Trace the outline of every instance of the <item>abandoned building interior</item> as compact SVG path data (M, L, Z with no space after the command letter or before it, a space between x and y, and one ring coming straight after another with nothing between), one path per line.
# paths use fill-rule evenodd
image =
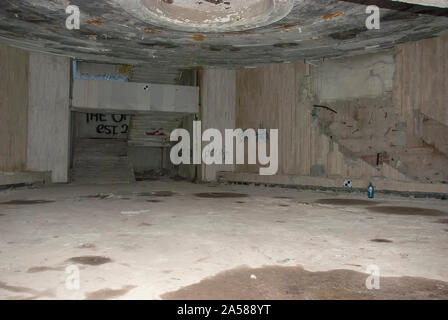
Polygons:
M0 10L0 299L14 300L43 299L167 299L171 300L232 299L448 299L448 1L442 0L340 0L97 0L2 0ZM253 132L255 152L246 144L241 160L237 162L224 132ZM262 174L267 165L258 157L263 146L268 155L278 154L272 173ZM171 150L182 140L172 138L175 132L187 133L188 145L179 152ZM235 134L233 142L249 143L250 137ZM174 152L188 161L173 163ZM205 137L214 128L220 136Z

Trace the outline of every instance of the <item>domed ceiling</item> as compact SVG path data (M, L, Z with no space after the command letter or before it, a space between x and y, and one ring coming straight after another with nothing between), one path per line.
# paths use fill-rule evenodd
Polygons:
M305 59L312 60L373 52L390 48L398 43L434 37L448 32L448 8L416 5L408 2L423 2L410 0L403 2L382 0L377 1L357 0L338 1L334 0L94 0L1 0L0 5L0 41L19 47L69 56L83 60L133 64L148 64L184 68L200 66L223 66L227 67L252 66L266 63L295 61ZM80 8L80 30L70 30L66 28L67 13L66 9L70 4ZM369 30L366 26L366 20L370 14L365 12L368 5L377 5L380 9L380 29Z

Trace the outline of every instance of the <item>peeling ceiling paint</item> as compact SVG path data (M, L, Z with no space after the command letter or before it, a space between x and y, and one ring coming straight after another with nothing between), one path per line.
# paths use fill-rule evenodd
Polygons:
M240 31L208 32L207 28L192 32L178 24L174 29L157 21L140 17L138 13L125 10L118 2L130 2L134 0L20 0L1 0L0 5L0 41L22 48L70 56L83 60L137 65L141 64L185 68L204 66L223 66L228 67L251 66L276 62L288 62L306 59L311 60L353 55L389 49L398 43L438 36L448 32L448 9L438 8L384 0L292 0L294 6L284 18L265 26L254 28L243 26ZM68 30L65 26L66 14L65 10L68 4L79 6L81 13L81 26L79 30ZM378 5L381 9L381 30L368 30L364 24L367 18L366 5Z

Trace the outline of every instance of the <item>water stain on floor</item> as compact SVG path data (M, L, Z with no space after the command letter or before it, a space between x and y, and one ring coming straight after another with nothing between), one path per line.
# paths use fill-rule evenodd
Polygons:
M315 201L315 203L328 205L349 206L355 206L372 205L376 205L381 203L368 200L354 199L349 199L335 198L333 199L320 199Z
M34 294L38 293L38 291L30 288L18 286L13 286L6 283L0 281L0 289L16 293L27 293Z
M324 272L313 272L307 271L300 267L288 267L270 266L256 269L242 267L227 271L203 280L196 284L162 295L162 299L173 300L300 300L360 300L373 299L377 300L390 299L394 300L411 299L448 299L448 282L413 277L391 278L381 277L380 290L367 290L366 281L369 275L351 270L335 270Z
M413 207L388 206L378 206L376 207L368 207L367 209L374 212L379 213L398 215L410 215L431 216L444 216L448 215L448 214L439 210L433 209Z
M386 239L373 239L369 241L372 241L370 242L385 243L393 243L393 241Z
M0 202L0 205L33 205L44 204L53 203L56 201L46 200L12 200L10 201L4 202Z
M68 261L74 263L85 265L91 265L95 266L104 264L112 262L111 258L100 256L82 256L78 257L73 257L67 260Z
M160 203L163 201L159 200L146 200L146 202L153 203Z
M45 297L49 298L53 298L55 297L54 290L50 289L45 290L41 291L26 287L17 286L13 286L1 281L0 282L0 289L15 293L21 293L30 294L33 296L21 298L24 300L32 300Z
M202 198L244 198L249 197L247 196L249 195L240 193L224 192L210 192L208 193L199 193L193 194L197 197Z
M43 266L38 266L36 267L32 267L27 270L27 273L37 273L51 271L60 271L64 269L62 268L51 267Z
M86 293L85 299L88 300L104 300L117 298L122 296L126 294L133 289L137 287L136 286L128 285L116 290L107 288L92 292L88 293Z
M147 227L149 227L153 225L149 223L142 223L138 226Z

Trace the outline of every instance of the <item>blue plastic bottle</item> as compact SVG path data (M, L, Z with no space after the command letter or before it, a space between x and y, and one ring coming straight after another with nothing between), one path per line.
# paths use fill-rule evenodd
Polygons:
M368 198L373 199L374 197L374 187L371 182L368 187Z

